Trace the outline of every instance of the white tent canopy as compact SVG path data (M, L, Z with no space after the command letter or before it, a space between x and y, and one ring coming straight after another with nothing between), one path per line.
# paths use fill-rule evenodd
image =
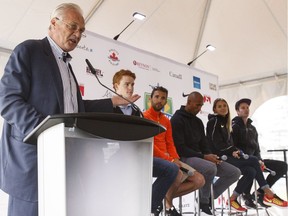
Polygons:
M246 95L231 94L231 88L244 88L248 81L257 80L257 84L269 80L284 81L281 91L277 88L274 94L262 98L260 104L271 97L287 94L287 0L172 0L77 0L72 2L79 4L84 12L87 30L112 38L124 29L133 19L132 14L138 12L146 15L146 19L142 21L136 20L121 34L118 40L138 48L172 59L181 63L186 64L204 51L207 44L211 44L217 48L214 52L207 52L191 65L197 68L218 75L220 88L220 95L232 102L238 98ZM51 11L63 1L59 0L46 1L42 0L1 0L0 15L1 29L0 42L0 52L8 52L23 40L30 38L43 38L47 33ZM7 56L4 61L1 53L0 65L3 69ZM226 94L227 88L230 94Z

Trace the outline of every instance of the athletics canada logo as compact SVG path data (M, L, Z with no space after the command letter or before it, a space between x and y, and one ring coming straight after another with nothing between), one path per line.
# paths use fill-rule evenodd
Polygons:
M116 66L117 65L118 65L120 61L119 56L119 55L118 51L114 49L110 49L109 52L108 59L111 64Z

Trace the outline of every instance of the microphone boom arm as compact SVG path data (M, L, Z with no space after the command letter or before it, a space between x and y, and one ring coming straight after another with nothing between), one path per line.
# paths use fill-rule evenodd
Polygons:
M135 20L135 19L131 21L119 34L113 37L115 38L112 39L117 40L118 40L119 36L132 24Z

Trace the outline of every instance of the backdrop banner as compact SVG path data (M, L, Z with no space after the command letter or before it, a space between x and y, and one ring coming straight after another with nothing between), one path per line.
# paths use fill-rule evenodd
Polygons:
M199 116L206 126L208 113L212 113L212 105L213 101L218 95L218 77L207 72L198 70L194 68L154 54L135 48L120 42L96 34L91 32L87 32L87 37L82 39L75 50L71 54L73 58L71 63L75 74L79 83L81 92L84 99L107 98L111 97L113 94L98 83L96 78L90 71L86 64L85 59L89 60L97 72L97 75L102 83L112 89L112 78L115 73L121 69L126 69L130 70L136 74L134 93L141 95L141 97L135 104L139 106L141 110L145 110L150 106L149 99L152 88L156 86L162 86L168 89L169 93L168 103L162 111L170 118L173 114L181 105L185 105L187 99L186 95L193 91L198 91L204 95L204 104L201 112ZM182 203L183 211L194 211L193 193L184 198ZM178 206L178 199L175 199L175 206Z
M112 96L111 92L100 85L94 76L90 71L86 64L85 59L88 59L96 70L99 78L102 83L112 89L112 78L115 73L121 69L126 69L130 70L136 74L135 87L134 92L142 96L136 103L142 110L146 110L149 105L149 96L154 86L162 86L168 89L169 93L169 99L167 104L163 111L167 116L171 116L182 105L186 104L187 97L182 96L194 91L198 91L203 94L205 103L199 116L206 124L207 118L207 114L212 112L212 102L218 95L218 77L207 72L198 70L194 68L157 55L133 47L120 42L99 35L91 32L87 32L87 37L82 38L76 49L71 54L73 58L71 63L75 74L78 80L82 94L85 99L104 98L108 98Z

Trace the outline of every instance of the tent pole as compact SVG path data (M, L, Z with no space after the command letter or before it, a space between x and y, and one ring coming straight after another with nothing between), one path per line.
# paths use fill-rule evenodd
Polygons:
M200 43L201 43L204 30L205 30L205 26L207 21L207 19L209 12L211 4L211 0L207 0L207 2L205 8L205 9L202 20L198 35L196 44L195 49L193 56L192 60L193 58L194 60L197 56L199 52ZM194 61L192 64L193 65Z

